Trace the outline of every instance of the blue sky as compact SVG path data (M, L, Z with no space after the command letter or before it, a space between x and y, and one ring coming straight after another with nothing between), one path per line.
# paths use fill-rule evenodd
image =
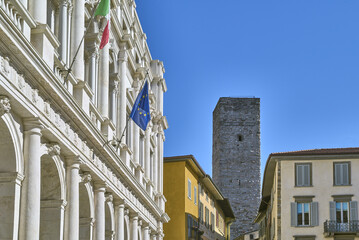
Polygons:
M166 131L165 156L193 154L207 173L211 174L212 142L212 111L220 97L261 97L261 166L263 171L268 155L274 152L321 148L346 147L354 147L359 145L359 13L359 0L227 0L223 1L205 0L136 0L137 9L153 59L164 61L166 71L165 75L168 91L165 95L164 113L167 117L170 127Z

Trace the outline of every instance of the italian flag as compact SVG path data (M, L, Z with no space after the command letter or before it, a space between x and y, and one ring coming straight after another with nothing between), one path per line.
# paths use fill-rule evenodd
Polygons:
M109 34L110 16L110 0L101 0L98 7L97 8L95 13L95 17L98 16L103 16L107 19L107 23L105 28L102 34L102 37L100 45L100 49L101 49L108 43L109 39Z

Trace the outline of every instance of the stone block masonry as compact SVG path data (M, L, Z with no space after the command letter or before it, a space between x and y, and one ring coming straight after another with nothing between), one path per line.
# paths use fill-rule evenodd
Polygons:
M245 233L259 229L253 222L256 215L260 200L260 98L220 98L213 113L213 141L212 164L212 175L215 182L222 192L225 197L229 198L236 220L231 227L231 240Z

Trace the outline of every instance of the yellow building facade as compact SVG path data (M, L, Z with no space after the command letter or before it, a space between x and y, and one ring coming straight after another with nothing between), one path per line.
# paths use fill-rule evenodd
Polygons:
M171 220L168 224L164 225L165 239L172 240L205 240L209 239L218 240L230 240L230 225L234 220L234 216L228 200L224 198L220 191L209 176L205 173L196 160L192 155L183 156L169 157L164 159L164 193L167 200L166 206L166 210Z

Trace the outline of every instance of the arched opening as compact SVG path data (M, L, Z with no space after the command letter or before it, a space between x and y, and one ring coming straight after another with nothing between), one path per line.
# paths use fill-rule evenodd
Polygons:
M24 169L18 164L23 162L22 159L18 159L21 154L20 146L19 139L12 117L6 114L0 120L0 178L0 239L17 239L19 220L21 182L23 178L21 173L19 173L19 169ZM16 152L20 150L20 154Z
M63 233L64 211L65 207L65 203L62 192L64 183L61 183L61 180L58 168L57 167L53 158L48 155L43 155L41 158L41 193L40 216L40 239L46 240L49 239L62 239Z
M126 240L130 240L129 233L129 221L128 216L125 216L124 221L124 239Z
M108 240L113 240L114 236L114 222L113 209L112 202L106 202L105 209L105 239Z
M92 239L93 227L93 195L90 183L85 183L81 182L79 188L79 218L80 216L79 223L80 223L79 238L81 240L90 240Z

